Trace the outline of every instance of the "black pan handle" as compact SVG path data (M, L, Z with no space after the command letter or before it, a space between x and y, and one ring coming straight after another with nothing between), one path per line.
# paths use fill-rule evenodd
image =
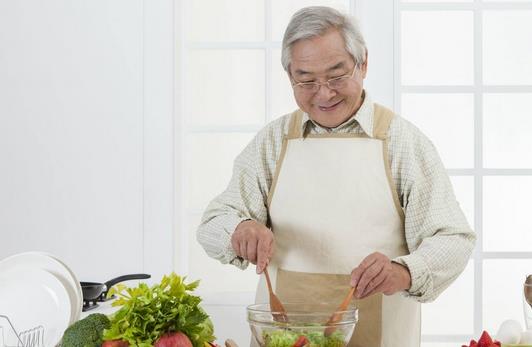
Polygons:
M106 285L105 293L113 286L118 283L130 280L145 279L151 278L151 275L147 274L131 274L127 275L124 275L110 280L104 283L105 287Z

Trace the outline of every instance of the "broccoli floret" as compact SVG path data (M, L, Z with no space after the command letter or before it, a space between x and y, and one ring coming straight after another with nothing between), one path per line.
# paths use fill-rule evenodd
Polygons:
M95 329L99 331L110 328L111 324L110 320L109 319L106 315L99 313L95 313L88 316L83 320L86 320L92 323Z
M102 343L103 330L110 328L111 324L106 315L97 313L88 316L82 320L79 321L70 326L64 333L61 345L63 347L100 347Z

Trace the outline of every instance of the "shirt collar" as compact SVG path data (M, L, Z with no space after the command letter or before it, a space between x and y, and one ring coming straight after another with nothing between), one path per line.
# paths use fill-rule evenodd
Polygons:
M371 99L366 91L363 92L364 99L362 104L358 111L347 120L343 123L334 128L325 128L313 121L306 112L303 114L302 121L302 133L305 133L305 129L309 126L312 125L318 128L320 128L332 133L339 132L348 128L355 128L358 123L361 128L369 137L373 137L373 118L374 110L373 103Z

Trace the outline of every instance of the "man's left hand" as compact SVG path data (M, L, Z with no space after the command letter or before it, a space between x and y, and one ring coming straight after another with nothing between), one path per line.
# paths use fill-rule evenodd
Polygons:
M379 252L375 252L366 257L351 273L351 286L356 287L356 298L361 299L369 296L375 293L381 292L386 295L390 295L403 290L409 289L411 285L411 277L409 271L406 267L392 261L385 255Z

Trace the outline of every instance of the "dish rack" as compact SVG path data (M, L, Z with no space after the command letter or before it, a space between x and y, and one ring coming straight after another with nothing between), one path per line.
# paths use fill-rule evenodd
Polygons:
M28 330L17 332L17 331L7 316L3 315L0 315L0 347L44 347L44 329L41 325Z

